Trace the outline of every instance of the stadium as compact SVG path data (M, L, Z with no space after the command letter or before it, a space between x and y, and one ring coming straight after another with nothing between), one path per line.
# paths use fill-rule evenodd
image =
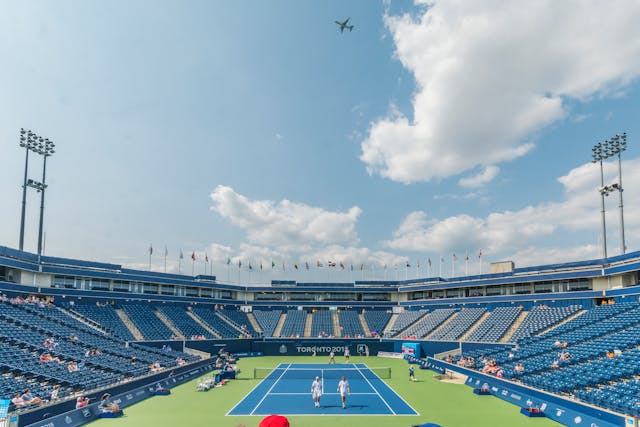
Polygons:
M640 427L640 160L636 154L640 102L640 3L631 1L381 0L162 2L142 0L32 2L4 2L0 20L0 159L0 397L0 427L116 426L347 427Z
M2 361L2 397L9 398L26 389L45 400L58 385L58 394L45 405L11 406L12 425L80 425L101 415L96 403L74 410L78 395L96 399L108 392L128 415L122 425L155 425L158 415L167 423L177 423L188 415L194 426L214 422L224 425L255 424L255 418L275 413L286 414L293 425L323 425L325 417L351 415L350 425L366 425L374 415L376 425L415 425L420 419L443 425L472 425L470 411L500 411L503 422L495 419L490 425L530 425L520 418L519 409L535 408L563 425L631 426L639 415L637 389L640 306L640 252L605 259L522 268L507 268L503 262L491 266L498 272L453 279L430 278L401 281L371 281L347 283L303 283L278 281L261 287L228 285L211 276L188 276L127 269L120 265L35 255L2 246L0 253ZM342 414L337 403L323 405L320 417L313 409L306 389L317 373L327 385L348 374L354 390L351 405ZM224 352L239 358L229 384L204 393L196 391L203 378L222 373L218 355ZM435 379L436 373L462 378L465 385L442 383ZM420 382L406 382L408 363L415 364ZM172 395L151 397L156 387L178 389ZM465 408L464 413L451 411L450 398ZM197 418L198 404L206 407L206 417ZM338 364L328 364L330 352L336 353ZM67 369L73 362L85 365L78 371ZM351 361L344 360L344 350L351 349ZM473 394L480 389L493 396ZM397 354L401 359L380 357ZM56 359L43 361L43 354ZM384 403L370 403L375 397Z

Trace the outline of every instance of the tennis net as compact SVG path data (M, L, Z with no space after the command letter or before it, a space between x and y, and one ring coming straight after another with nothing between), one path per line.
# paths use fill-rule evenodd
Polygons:
M331 368L327 369L317 368L262 368L258 367L254 369L253 379L263 379L268 377L271 379L306 379L313 380L316 376L329 380L334 379L339 380L343 375L349 379L356 379L360 378L369 379L391 379L391 367L359 368Z

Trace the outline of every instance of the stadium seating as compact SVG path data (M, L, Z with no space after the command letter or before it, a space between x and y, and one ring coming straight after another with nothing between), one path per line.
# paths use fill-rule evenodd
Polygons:
M272 337L282 314L282 310L254 310L253 314L259 324L263 330L263 335L266 337Z
M453 309L436 309L415 323L403 332L402 331L402 336L414 337L421 338L426 336L450 317L457 310Z
M174 335L167 325L162 322L155 313L152 307L148 304L140 302L129 302L120 304L120 307L131 321L147 340L164 340L169 339Z
M381 336L390 319L391 319L392 314L386 310L378 310L372 309L364 311L364 317L371 332L375 332L379 336Z
M334 335L334 329L332 316L332 312L328 310L319 310L312 313L311 337L325 336L329 336Z
M70 310L74 311L85 317L94 321L113 333L115 335L126 340L134 340L135 338L117 314L113 306L109 304L98 306L94 304L76 304L72 306L67 306Z
M156 309L167 317L172 324L179 330L184 337L188 339L197 336L203 336L207 339L214 339L213 335L199 324L187 314L187 307L179 305L165 305L157 306Z
M241 334L241 332L218 315L212 306L194 306L191 311L222 338L238 338Z
M0 398L12 398L14 393L30 389L35 396L46 400L56 384L60 387L59 399L79 391L85 391L107 386L150 373L149 365L157 361L163 369L177 366L177 356L188 362L198 360L198 357L178 352L164 352L158 349L151 349L133 344L129 346L119 337L103 333L79 321L56 307L0 302L0 365L3 375L0 379ZM78 366L77 370L70 369L71 365Z
M218 310L218 314L225 317L228 320L235 324L235 325L240 331L244 331L246 335L253 337L259 336L260 335L256 332L248 318L246 313L242 311L234 309L226 309L222 310Z
M549 307L544 305L542 306L536 306L527 316L520 326L513 335L510 340L512 342L517 342L525 338L538 333L560 322L566 318L581 310L582 306L572 305L564 307Z
M280 333L280 337L304 336L304 331L306 320L307 312L303 310L287 310L286 317Z
M399 314L393 326L392 333L401 331L403 330L426 314L429 311L425 310L406 310Z
M457 340L479 320L486 311L484 308L472 308L468 309L462 309L454 319L434 332L429 338L435 340Z
M521 312L520 307L496 307L489 315L466 339L466 341L471 341L498 342L505 334L518 317Z
M357 312L353 310L343 310L338 313L339 317L339 322L341 329L341 333L343 337L351 337L364 336L364 331L361 324L359 316Z

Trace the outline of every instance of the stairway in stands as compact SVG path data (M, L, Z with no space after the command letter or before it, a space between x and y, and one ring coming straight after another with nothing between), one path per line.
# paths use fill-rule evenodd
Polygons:
M307 312L305 325L304 332L304 337L309 337L311 336L312 320L312 314Z
M358 316L362 327L364 332L364 336L366 337L370 337L371 336L371 332L369 327L363 314L361 312Z
M144 340L144 337L140 331L133 323L122 309L115 309L116 314L117 314L135 338L137 340Z
M256 317L252 314L254 313L249 312L248 314L247 312L247 317L254 330L260 334L263 334L264 332L263 330L255 318Z
M158 318L171 330L174 335L180 339L185 339L185 337L183 333L171 322L171 320L166 317L166 315L159 310L155 310L155 313Z
M529 312L523 310L511 326L507 331L504 336L500 339L500 343L508 343L513 335L516 331L521 325L526 318L528 316Z
M470 336L486 319L486 318L490 316L491 312L485 312L475 324L460 337L459 341L465 341L469 335Z
M278 322L273 334L274 337L280 337L282 329L286 319L286 312L283 312Z
M332 323L335 337L340 337L342 336L342 332L340 328L340 324L338 312L334 311L333 313L332 311Z

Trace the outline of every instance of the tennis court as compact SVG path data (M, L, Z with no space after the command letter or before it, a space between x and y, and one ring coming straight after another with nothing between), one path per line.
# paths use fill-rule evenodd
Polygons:
M321 364L280 364L276 368L263 371L267 374L262 381L226 415L266 415L275 413L285 415L311 415L315 416L326 415L419 415L415 410L379 377L391 372L389 368L375 368L375 372L364 364L343 364L339 365ZM319 409L315 407L310 393L311 383L317 375L321 379L324 391ZM346 408L342 408L340 395L337 391L337 385L343 375L350 384L351 393L346 399ZM261 368L256 368L254 376L260 376Z

